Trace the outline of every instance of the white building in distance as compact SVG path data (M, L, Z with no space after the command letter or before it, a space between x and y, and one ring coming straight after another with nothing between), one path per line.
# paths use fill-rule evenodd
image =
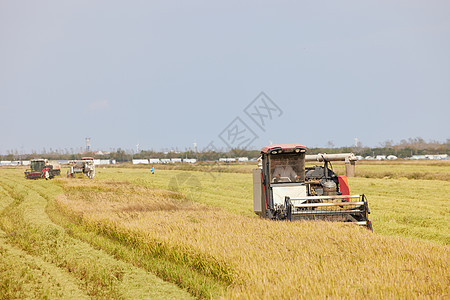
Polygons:
M134 164L149 164L149 163L148 159L133 159L132 162Z

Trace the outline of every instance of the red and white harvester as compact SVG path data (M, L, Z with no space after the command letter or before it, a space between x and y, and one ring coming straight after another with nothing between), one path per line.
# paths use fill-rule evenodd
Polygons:
M31 160L31 168L26 170L24 173L25 174L25 178L30 179L41 179L39 178L51 179L55 177L60 175L60 168L59 164L55 163L51 163L46 159L35 159Z
M358 195L350 195L346 176L338 176L332 169L330 161L345 160L349 176L353 176L356 157L352 154L328 154L306 155L307 148L300 144L276 144L262 148L259 168L253 170L254 212L263 218L278 220L319 220L345 222L350 222L367 227L372 230L372 225L368 217L369 211L367 199L364 194ZM305 167L305 161L315 161L324 162L322 166Z

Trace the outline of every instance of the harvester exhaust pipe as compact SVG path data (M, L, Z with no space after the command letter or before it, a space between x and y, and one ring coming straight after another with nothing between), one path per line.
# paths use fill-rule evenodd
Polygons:
M345 161L346 176L349 177L354 177L355 175L355 168L357 157L352 153L330 154L322 153L324 154L320 153L316 155L305 155L305 160L308 161L315 161L319 162L330 161Z

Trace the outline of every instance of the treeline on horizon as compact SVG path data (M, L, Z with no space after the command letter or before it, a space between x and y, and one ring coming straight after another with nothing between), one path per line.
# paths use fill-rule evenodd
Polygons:
M130 162L134 159L165 158L194 158L200 161L214 161L224 157L235 158L239 157L258 158L260 154L260 149L256 150L244 149L233 149L229 151L222 151L195 152L191 150L182 152L174 151L163 152L148 150L143 150L138 153L134 153L130 150L125 150L120 148L115 151L102 155L98 155L93 152L76 153L75 154L60 150L42 151L42 153L20 154L15 150L8 151L7 155L0 155L1 160L13 161L16 160L28 160L36 158L45 158L53 160L75 160L87 156L93 157L97 159L112 159L118 162ZM450 139L443 143L435 141L426 142L421 138L411 138L407 140L401 140L400 143L395 144L391 141L382 142L379 147L365 147L360 145L351 147L326 147L308 148L308 154L329 153L329 154L340 153L353 153L360 156L394 155L400 158L407 158L416 155L450 154Z

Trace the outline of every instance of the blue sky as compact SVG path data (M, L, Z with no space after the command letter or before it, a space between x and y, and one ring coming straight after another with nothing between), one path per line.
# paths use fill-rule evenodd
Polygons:
M449 137L450 83L450 1L139 1L0 1L0 154L15 150L26 153L32 150L84 148L85 137L90 137L93 150L124 149L152 149L156 150L192 147L195 140L200 150L212 142L216 148L226 147L223 132L240 126L252 134L245 147L259 148L271 142L280 143L298 142L311 147L324 146L330 141L337 146L352 145L356 136L364 145L375 146L384 141L421 137L427 140L445 141ZM259 110L265 121L263 128L244 111L262 91L279 110Z

